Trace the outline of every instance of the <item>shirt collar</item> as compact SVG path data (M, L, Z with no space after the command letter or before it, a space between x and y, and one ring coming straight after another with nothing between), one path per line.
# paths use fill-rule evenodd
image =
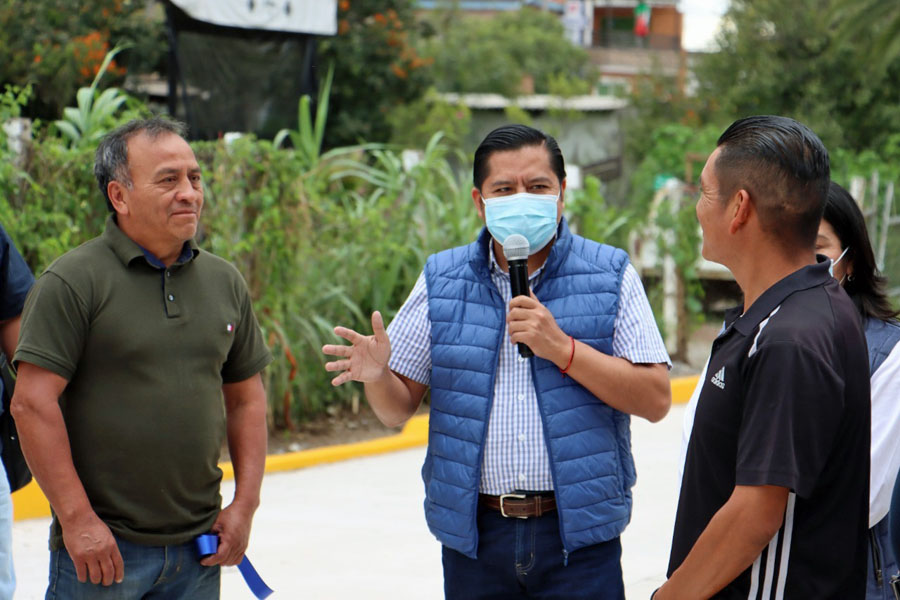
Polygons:
M789 296L796 292L825 284L828 280L833 278L829 271L830 262L828 258L817 254L817 263L806 266L790 274L777 282L769 288L741 315L739 306L726 312L726 323L731 323L743 336L749 336L766 317Z
M111 214L107 219L104 232L101 236L114 253L125 266L129 266L136 259L144 258L148 264L157 268L165 268L164 264L155 256L126 235L117 225L115 214ZM199 252L199 248L193 239L185 242L181 252L175 264L182 265L192 260Z
M180 254L173 264L176 265L182 265L193 259L195 255L195 251L200 252L191 245L192 240L189 242L185 241ZM140 246L139 246L145 258L150 265L160 269L165 269L167 266L148 250Z

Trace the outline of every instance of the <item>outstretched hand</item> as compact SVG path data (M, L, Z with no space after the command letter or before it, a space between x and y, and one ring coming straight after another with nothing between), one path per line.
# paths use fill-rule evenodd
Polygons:
M334 333L348 341L353 345L323 345L322 352L327 355L342 357L344 359L328 362L325 366L327 371L341 371L331 382L335 387L349 381L371 382L380 379L388 370L388 363L391 353L390 342L385 329L382 317L379 311L375 311L371 318L373 335L365 336L353 330L339 326L334 328Z

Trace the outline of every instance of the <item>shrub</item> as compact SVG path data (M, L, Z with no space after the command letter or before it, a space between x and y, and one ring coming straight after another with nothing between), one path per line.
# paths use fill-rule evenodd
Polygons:
M334 403L347 401L361 392L358 386L331 387L320 346L337 341L331 329L338 323L368 333L370 312L379 308L389 320L402 303L421 270L428 253L472 240L480 225L462 180L451 168L441 136L437 134L426 147L421 162L406 170L397 151L383 146L351 147L329 151L310 169L297 151L274 148L273 143L246 135L229 144L224 141L194 143L194 148L205 175L206 203L198 240L201 246L235 263L246 279L262 329L276 360L264 373L275 425L286 428ZM101 233L108 212L93 180L93 148L67 148L59 138L49 137L36 141L22 170L10 166L5 154L0 176L0 218L33 270L40 272L60 254Z
M27 116L53 119L61 116L63 107L71 104L77 88L89 85L94 78L108 50L116 44L126 44L134 48L120 57L120 62L111 64L107 84L117 83L126 72L148 72L158 69L163 61L166 49L164 38L161 5L157 4L155 11L149 10L146 2L134 0L93 0L89 2L74 2L70 0L31 0L20 2L0 1L0 46L3 50L0 66L0 82L20 85L33 84L36 92L35 101L28 106Z

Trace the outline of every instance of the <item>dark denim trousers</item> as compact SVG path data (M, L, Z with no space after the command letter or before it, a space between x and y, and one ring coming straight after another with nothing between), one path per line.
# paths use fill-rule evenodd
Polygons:
M443 548L444 587L446 600L502 600L525 599L556 600L624 600L624 586L620 561L621 547L619 538L572 552L565 566L557 514L555 511L538 518L521 519L504 517L498 512L480 507L478 520L479 534L478 559L473 560L447 547Z
M124 582L106 587L78 581L73 562L65 549L51 552L49 584L45 600L218 600L220 592L220 568L202 566L193 542L175 546L144 546L128 542L117 537L116 541L124 562Z

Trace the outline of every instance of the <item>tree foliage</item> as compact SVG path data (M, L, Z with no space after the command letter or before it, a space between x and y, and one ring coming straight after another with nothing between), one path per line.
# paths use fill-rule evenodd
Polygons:
M530 78L536 93L553 93L555 88L571 88L575 81L582 81L579 92L586 92L591 87L583 81L592 82L595 78L587 52L569 42L558 16L546 12L528 9L499 14L489 19L462 15L456 11L438 12L429 22L434 34L424 45L422 54L433 59L435 84L440 92L498 93L510 97L521 94L523 81Z
M321 57L320 64L335 64L335 70L331 98L332 113L325 142L330 147L365 142L387 142L391 136L390 125L386 117L395 106L413 101L421 97L429 87L428 60L421 57L415 48L415 39L418 34L413 12L413 0L339 0L338 5L338 35L332 38L324 38L320 46Z
M859 58L874 70L884 69L893 61L900 57L900 2L880 0L836 0L832 8L832 21L836 26L840 42L853 45Z
M856 52L854 42L845 40L839 32L841 23L834 21L838 3L846 4L845 0L733 0L726 16L726 25L719 37L720 52L710 54L697 64L698 96L718 103L721 116L732 119L751 114L775 113L793 117L811 126L829 147L845 146L856 150L881 146L889 133L900 130L900 86L895 85L900 78L900 54L875 71L868 66L872 59Z
M19 85L32 84L35 92L34 100L27 107L26 116L50 119L60 117L63 108L71 103L78 88L90 85L111 46L123 43L132 47L108 66L107 84L113 84L127 72L146 72L154 69L162 59L166 48L160 15L148 13L147 2L140 0L98 0L74 2L70 0L0 0L0 82Z
M716 103L704 97L687 94L676 79L657 70L635 79L629 98L630 107L625 113L624 127L625 135L625 154L629 164L634 165L654 155L659 149L657 145L659 141L660 129L672 125L678 125L688 128L699 128L708 122L718 109ZM667 166L661 173L679 175L679 171Z
M392 142L406 148L424 148L436 132L442 132L444 143L455 150L464 151L463 141L471 126L471 110L461 102L453 103L442 100L433 87L419 100L394 108L389 114L388 118L392 128Z

